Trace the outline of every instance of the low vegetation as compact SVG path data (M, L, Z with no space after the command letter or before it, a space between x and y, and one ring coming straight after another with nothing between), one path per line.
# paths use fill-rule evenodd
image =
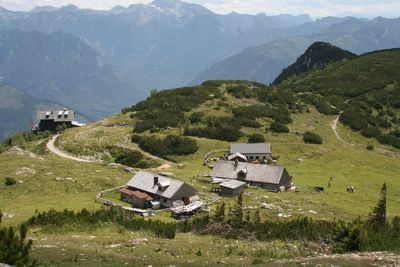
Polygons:
M264 143L266 141L264 136L260 134L253 134L248 136L248 143Z
M10 177L5 177L4 182L6 186L10 186L18 184L17 183L17 182L14 178Z
M111 207L92 211L85 209L76 212L67 210L59 211L52 209L46 212L38 213L36 214L27 221L27 226L37 226L50 228L66 226L73 230L85 231L86 230L98 227L105 223L115 224L131 231L145 230L153 233L155 236L164 238L173 239L176 233L176 225L173 223L167 223L156 220L146 220L142 217L140 217L129 211L122 210L121 208Z
M3 215L0 210L0 263L8 264L15 266L36 266L36 262L30 259L30 253L32 245L32 240L26 240L28 229L26 224L22 224L18 227L2 227L2 221Z
M323 243L325 242L333 244L332 251L343 253L357 251L399 251L400 245L400 217L394 217L391 223L387 221L386 210L386 184L383 184L381 192L381 197L377 205L373 210L367 220L357 219L351 222L337 221L315 220L305 217L286 220L261 220L259 211L252 212L243 210L243 205L242 196L239 196L236 204L226 212L225 202L218 206L212 216L207 214L202 216L197 217L179 224L178 229L183 232L194 231L200 234L209 234L231 239L270 240L294 240L306 242L311 241Z
M400 135L396 134L399 126L400 88L398 77L400 75L398 63L400 58L400 49L392 49L366 54L345 62L338 62L321 69L316 69L302 75L290 77L277 86L282 90L299 93L299 97L304 103L314 105L321 114L329 115L340 114L340 121L351 128L354 132L359 132L366 137L375 138L381 143L400 148Z
M132 142L137 143L142 150L161 157L165 157L169 155L177 155L179 156L193 154L198 150L198 146L196 140L191 138L174 135L167 135L164 139L156 136L146 136L132 135Z
M303 136L303 140L305 143L312 144L322 144L323 142L323 141L322 137L317 134L308 131L306 132L305 132Z
M116 146L110 146L106 148L116 163L122 164L130 167L139 168L148 168L157 166L157 162L151 160L144 157L143 154L138 151L133 150Z

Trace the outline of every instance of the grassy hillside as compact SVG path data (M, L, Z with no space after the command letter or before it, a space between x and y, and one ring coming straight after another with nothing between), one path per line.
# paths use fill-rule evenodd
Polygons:
M278 134L267 130L274 119L267 117L261 117L254 120L260 125L258 128L242 127L237 142L247 142L247 135L260 132L272 146L274 155L279 156L278 163L286 166L293 177L296 185L301 189L301 193L272 194L257 188L249 188L250 194L245 196L245 205L258 206L264 202L271 202L281 207L283 211L294 216L303 215L326 219L341 218L351 219L360 216L366 217L377 200L380 187L385 180L391 191L389 198L389 213L392 217L398 213L397 206L400 193L395 186L398 182L396 175L400 169L398 165L398 150L381 144L376 141L365 138L339 123L337 130L340 140L335 134L331 127L332 122L338 117L334 115L324 115L318 112L312 106L306 111L291 114L292 123L287 124L290 130L288 134ZM60 137L59 146L72 153L82 155L91 155L104 151L107 145L111 143L137 150L138 146L129 139L133 135L132 127L118 126L118 122L124 124L140 126L136 132L141 136L163 136L184 133L186 128L207 128L207 117L211 114L225 119L231 117L238 119L232 112L235 108L262 105L260 101L254 98L238 98L229 93L229 88L237 86L245 87L249 91L258 91L261 85L245 82L223 82L206 84L201 88L190 88L199 92L190 94L185 89L157 93L144 102L137 104L131 111L125 110L125 115L116 115L101 122L77 129L70 129ZM209 195L210 185L201 181L202 175L208 173L210 169L202 165L204 155L209 151L217 149L228 149L230 142L193 136L200 148L195 154L187 156L170 155L169 158L175 162L164 163L163 167L176 176L192 184L204 195ZM158 107L168 114L169 107L177 107L171 99L185 103L185 97L192 98L196 94L200 100L191 102L194 106L178 105L190 111L174 110L175 125L162 128L156 127L166 122L159 116L154 116L151 129L144 130L139 118L147 115L141 114L140 107L154 102L154 110L149 105L145 112L157 114ZM302 132L311 131L320 135L325 142L321 145L305 145L302 139ZM327 186L330 176L334 177L333 184L326 194L313 193L312 186ZM204 117L198 122L190 123L191 114L202 112ZM345 190L347 185L354 185L357 191L356 195L348 194ZM263 216L276 216L280 210L269 211L263 210ZM160 98L165 99L164 106L157 106L155 100ZM365 149L369 143L377 148L373 152ZM181 170L176 163L183 163L185 167ZM177 96L169 98L175 92L179 92ZM206 98L201 98L201 91ZM210 97L211 90L215 95ZM226 126L223 122L222 127Z
M216 197L210 191L212 187L203 177L211 171L209 167L203 165L204 154L214 150L211 158L223 155L230 142L247 142L248 136L255 133L263 135L272 146L273 155L277 157L278 164L286 166L300 192L272 193L250 185L243 197L244 210L259 211L262 219L281 220L306 216L330 221L336 219L348 221L361 217L365 219L377 203L381 186L385 181L388 189L387 200L387 212L389 219L400 215L399 161L400 151L392 145L382 144L375 139L365 137L340 121L339 110L331 113L325 111L318 103L324 100L329 107L335 105L344 111L352 106L353 101L367 103L364 96L369 100L385 96L382 92L396 92L397 63L389 59L397 59L398 50L366 55L355 60L328 65L326 69L313 71L288 80L278 87L267 87L261 84L243 81L206 82L200 86L153 92L148 99L103 120L80 128L68 129L57 139L56 146L68 153L79 156L88 156L104 161L96 163L79 163L53 155L45 149L48 138L22 144L23 151L8 151L0 154L0 208L5 214L4 225L15 225L25 220L38 211L88 208L97 209L102 206L94 201L97 192L126 183L132 175L124 171L124 166L108 166L118 158L111 153L116 148L137 152L153 164L148 167L155 171L169 172L175 177L193 185L204 200ZM254 263L293 265L293 261L281 262L277 259L326 253L324 249L308 242L256 241L235 241L189 233L178 233L175 240L158 239L146 232L131 232L119 226L104 223L88 229L69 226L31 229L30 236L35 239L33 256L48 265L76 266L83 265L96 266L100 263L106 266L145 264L164 265L180 263L196 266L212 266L220 262L239 266ZM143 140L162 148L167 136L182 136L196 143L196 152L183 156L167 149L161 158L149 154ZM321 145L305 144L302 137L305 132L317 133L324 140ZM332 259L332 264L363 266L367 263L360 259ZM357 74L366 79L353 79L353 86L340 75L333 84L328 71L333 75ZM398 114L398 108L390 102L396 98L380 98L382 110L391 110ZM228 210L237 201L232 198L222 198L210 207L214 210L217 204L225 202ZM361 95L343 95L336 92L335 83L345 93L361 87ZM379 84L388 84L382 89L374 88L374 71L381 73ZM3 181L7 176L22 181L13 186L6 186ZM172 221L168 212L161 212L154 217L163 221ZM289 132L280 134L272 127L274 123L288 128ZM325 193L317 193L312 189L316 186L325 186ZM260 209L262 203L274 204L272 209ZM354 185L355 194L345 192L348 185ZM398 122L392 122L389 131L398 127ZM118 202L118 193L108 196ZM330 177L333 177L331 187L327 187ZM373 150L367 150L367 145L374 146ZM331 95L324 94L324 90L330 91ZM178 142L178 147L188 142ZM375 116L385 118L377 112Z
M341 113L340 120L354 131L359 131L366 137L378 139L381 143L389 144L400 149L400 115L399 111L400 105L400 89L399 80L400 70L399 66L400 48L369 53L350 61L331 64L323 69L312 71L298 77L293 77L283 82L280 88L286 91L297 92L302 100L317 107L319 111L325 114L337 114Z
M296 61L296 62L284 69L280 75L274 80L273 84L278 84L289 77L293 75L298 75L311 70L315 68L324 68L327 64L348 59L355 59L356 55L348 51L344 50L340 48L324 42L316 42L309 47Z

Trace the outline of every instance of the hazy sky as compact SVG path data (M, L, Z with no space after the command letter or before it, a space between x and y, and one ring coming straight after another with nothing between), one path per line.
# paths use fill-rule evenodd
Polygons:
M315 17L319 17L333 15L338 16L351 15L361 17L374 17L378 16L391 17L400 17L400 0L187 0L186 2L198 3L210 9L215 12L224 14L234 11L239 13L258 14L256 13L277 14L287 13L290 14L302 14L307 13ZM0 0L0 6L13 10L31 10L34 6L43 5L60 6L72 4L85 8L102 9L109 9L116 5L126 6L136 3L150 3L152 0Z

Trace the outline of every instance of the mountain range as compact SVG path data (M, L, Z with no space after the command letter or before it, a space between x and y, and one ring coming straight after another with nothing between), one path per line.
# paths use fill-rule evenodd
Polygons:
M387 19L379 17L371 20L348 17L341 18L329 17L313 20L307 15L294 16L290 15L269 16L265 14L251 15L232 13L225 15L216 14L202 6L175 0L157 0L147 4L135 4L128 7L118 6L109 10L81 9L72 5L57 8L48 6L38 7L29 12L11 11L0 7L0 73L1 81L40 101L55 103L73 109L90 120L99 119L143 98L153 89L178 87L189 84L199 84L206 80L231 79L255 80L264 83L272 83L277 76L314 42L325 41L356 54L400 46L400 19Z
M400 19L388 19L379 17L372 20L367 20L352 18L345 18L337 20L332 18L328 18L317 21L313 24L324 24L324 20L328 20L332 24L321 30L320 32L307 35L291 37L278 40L265 44L248 48L211 66L192 80L190 84L197 84L210 79L216 80L235 79L252 80L264 83L271 83L280 73L285 67L291 63L308 47L315 42L323 41L328 42L356 54L360 54L376 50L400 47ZM312 23L307 23L302 26L308 25L312 28Z

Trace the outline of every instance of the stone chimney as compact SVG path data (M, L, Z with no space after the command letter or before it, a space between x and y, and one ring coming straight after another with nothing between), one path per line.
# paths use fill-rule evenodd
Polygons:
M237 167L239 162L238 163L238 159L235 159L235 167Z
M157 185L159 181L159 178L156 174L154 177L154 185Z

